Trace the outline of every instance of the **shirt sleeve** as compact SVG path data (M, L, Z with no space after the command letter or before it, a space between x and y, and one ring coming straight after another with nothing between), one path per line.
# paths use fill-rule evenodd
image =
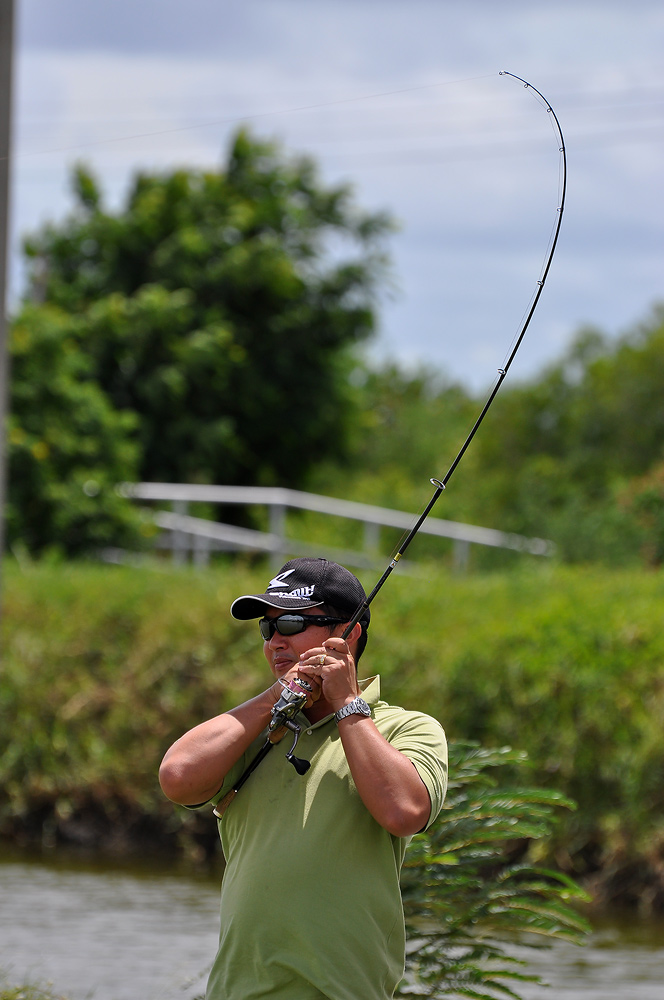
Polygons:
M447 741L442 727L438 721L422 713L404 711L392 733L385 734L388 742L411 760L428 791L431 803L431 812L425 830L433 823L443 805L447 789L448 767Z
M221 786L217 792L207 801L191 805L185 805L184 808L191 810L195 810L210 806L216 807L220 800L231 790L242 775L245 769L253 758L251 751L255 749L253 743L247 752L246 751L227 773ZM255 743L260 744L264 740L260 740Z

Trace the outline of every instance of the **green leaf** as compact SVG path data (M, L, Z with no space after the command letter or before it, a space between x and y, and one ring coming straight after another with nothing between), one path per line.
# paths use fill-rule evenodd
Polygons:
M569 798L548 790L512 785L495 789L486 769L524 761L524 755L505 748L496 751L469 744L450 744L450 749L450 774L455 776L452 796L431 828L414 839L402 873L403 898L410 943L407 956L407 973L399 995L480 997L495 1000L500 996L519 997L512 985L538 979L514 969L516 960L507 950L516 938L531 946L536 939L558 939L581 943L589 930L587 921L568 904L588 897L569 876L546 868L511 860L506 848L515 838L535 838L550 835L556 808L574 808Z

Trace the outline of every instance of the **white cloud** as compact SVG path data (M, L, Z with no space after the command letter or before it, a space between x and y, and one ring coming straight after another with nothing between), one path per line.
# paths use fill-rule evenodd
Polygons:
M403 225L392 243L401 297L383 306L380 349L410 361L419 356L478 386L491 382L537 278L557 204L558 155L548 115L517 82L497 77L502 67L531 80L553 104L566 136L570 168L568 203L558 253L518 367L522 375L555 355L581 322L593 322L613 332L645 314L656 297L664 298L660 185L664 156L662 129L664 11L658 3L566 2L450 3L439 0L234 0L230 2L147 0L88 3L81 0L23 0L19 51L14 227L17 234L66 212L68 165L81 157L97 170L113 204L118 203L134 170L218 164L234 122L245 118L258 133L282 137L290 148L315 154L327 181L352 180L363 206L389 208ZM14 260L14 290L20 280Z

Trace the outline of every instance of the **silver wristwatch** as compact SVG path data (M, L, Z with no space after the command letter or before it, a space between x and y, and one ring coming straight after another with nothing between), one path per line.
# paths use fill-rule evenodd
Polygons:
M354 714L358 714L367 717L371 717L371 709L365 700L358 696L352 701L340 709L335 714L335 718L338 723L342 719Z

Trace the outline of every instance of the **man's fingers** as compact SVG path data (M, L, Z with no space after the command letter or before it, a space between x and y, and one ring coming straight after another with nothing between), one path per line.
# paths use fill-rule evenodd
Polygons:
M308 707L319 699L322 690L319 678L310 674L308 675L303 675L303 677L311 687L311 693L308 695L306 707Z
M329 639L324 641L323 646L326 649L345 655L349 653L349 648L345 640L340 637L332 637Z

